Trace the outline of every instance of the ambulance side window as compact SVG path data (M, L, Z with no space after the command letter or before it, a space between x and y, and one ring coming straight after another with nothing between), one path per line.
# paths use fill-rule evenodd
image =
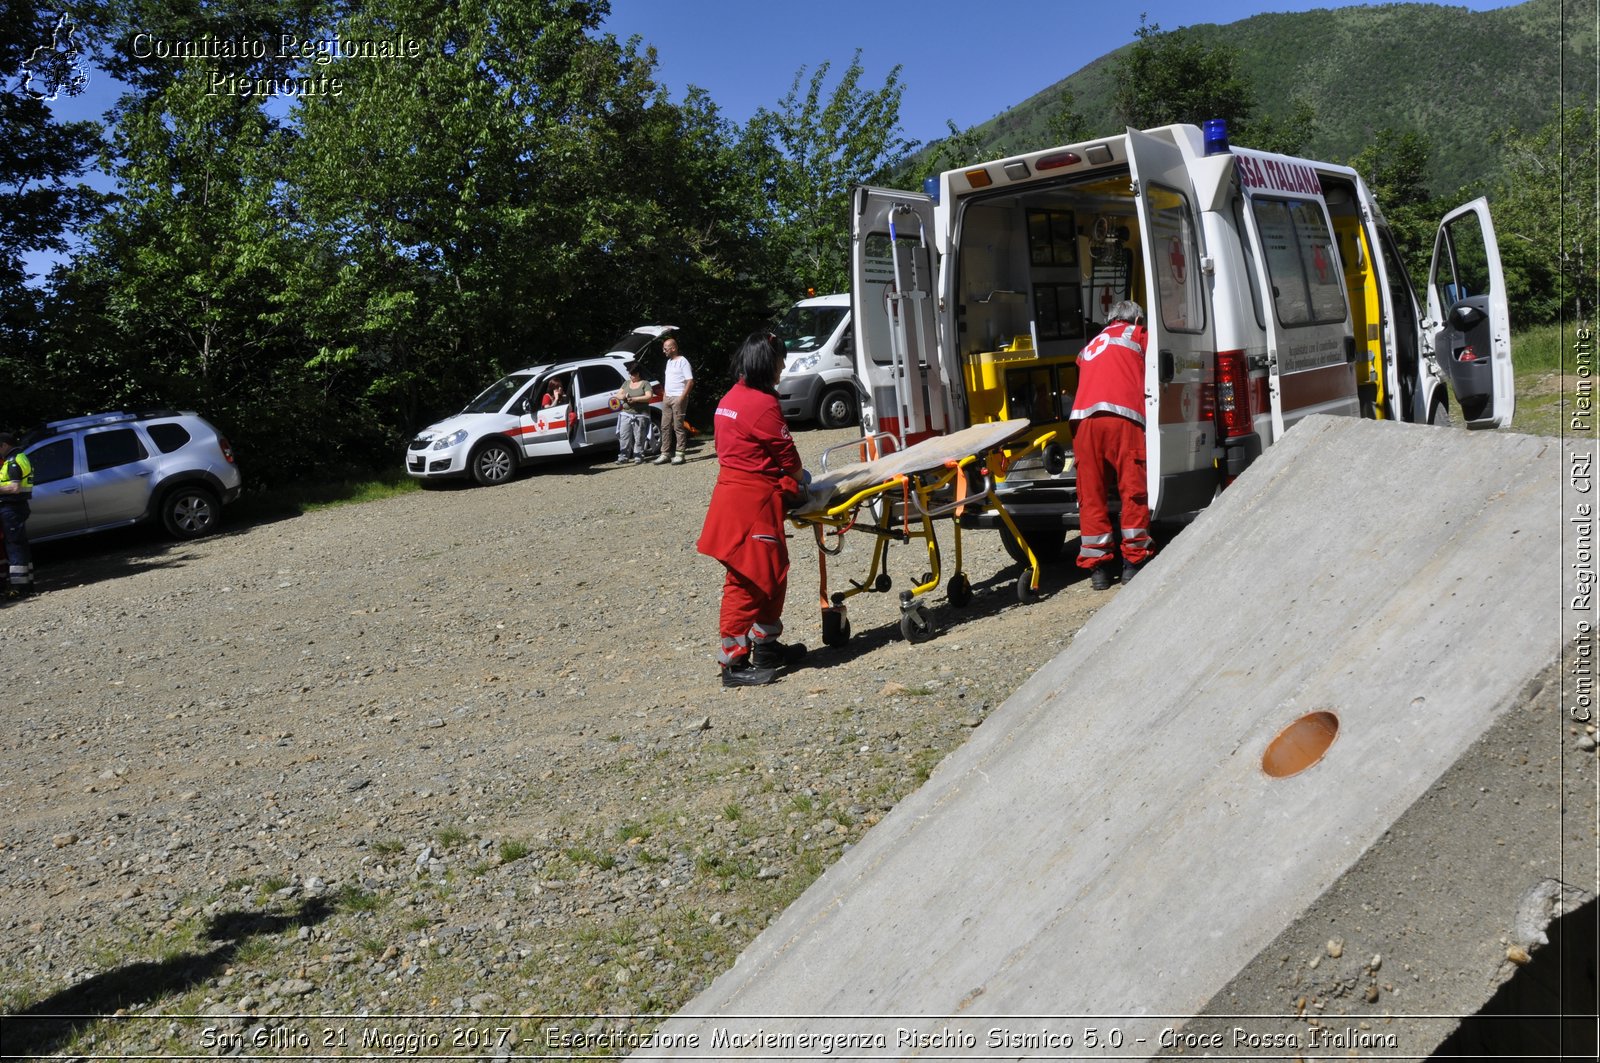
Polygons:
M1347 311L1340 282L1340 266L1326 219L1317 201L1272 199L1254 196L1251 204L1264 249L1268 275L1273 287L1275 309L1280 323L1287 328L1344 321Z
M1257 325L1265 331L1266 325L1262 295L1254 246L1243 215L1243 200L1235 197L1233 204L1235 226L1244 255L1246 275L1253 309Z
M1182 193L1160 186L1152 186L1148 198L1151 209L1151 246L1146 261L1152 257L1157 281L1162 324L1168 329L1185 332L1203 332L1206 322L1197 240L1187 199Z

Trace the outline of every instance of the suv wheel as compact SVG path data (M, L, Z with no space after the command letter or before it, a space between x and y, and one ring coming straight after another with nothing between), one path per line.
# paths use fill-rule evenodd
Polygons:
M179 539L193 539L214 531L220 518L220 505L216 495L208 488L196 485L182 485L170 491L164 496L160 509L161 520L168 533Z
M509 481L515 473L517 466L517 457L509 445L503 442L491 441L481 446L474 453L470 462L471 473L476 482L482 485L498 485Z

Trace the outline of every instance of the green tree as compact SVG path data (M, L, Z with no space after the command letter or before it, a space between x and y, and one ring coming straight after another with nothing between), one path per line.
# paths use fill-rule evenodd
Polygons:
M1062 88L1053 107L1047 116L1046 129L1051 144L1071 144L1091 138L1094 134L1087 120L1079 110L1076 95L1070 88Z
M841 290L848 279L849 197L853 188L881 176L914 145L902 137L899 127L900 67L893 68L880 89L864 89L859 49L831 92L824 92L832 65L823 62L803 85L805 69L797 72L789 92L775 110L760 109L746 127L746 144L752 155L764 159L771 219L770 239L792 292Z
M1248 124L1254 112L1254 93L1237 51L1226 46L1209 47L1181 29L1165 32L1141 15L1134 44L1115 60L1113 103L1118 121L1139 129L1174 123L1199 124L1214 117L1228 120L1237 137Z
M42 290L29 281L26 255L67 251L69 233L95 210L99 198L78 181L97 149L98 127L92 123L62 123L53 119L48 100L81 91L85 69L76 51L75 26L28 0L12 0L0 9L0 70L7 74L0 86L0 246L0 380L0 426L15 426L35 420L49 408L50 390L40 371L39 334Z
M1402 132L1386 127L1378 132L1369 145L1349 160L1348 164L1362 175L1390 226L1415 287L1420 290L1425 283L1437 221L1429 185L1433 147L1428 137L1415 131Z
M1574 321L1593 321L1596 310L1593 293L1600 289L1597 203L1600 154L1597 150L1596 109L1578 105L1529 135L1510 129L1501 140L1505 172L1496 189L1492 204L1513 319L1520 325L1548 323L1563 315Z

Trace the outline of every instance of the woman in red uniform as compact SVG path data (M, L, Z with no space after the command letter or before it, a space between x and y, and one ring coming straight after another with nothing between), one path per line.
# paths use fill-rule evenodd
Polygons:
M739 380L720 401L715 413L715 446L720 469L697 550L721 562L726 570L720 617L722 682L725 687L773 683L782 667L803 647L784 647L778 642L789 567L784 527L786 502L801 496L802 464L779 407L775 389L784 365L785 348L770 332L753 333L737 352L735 366Z

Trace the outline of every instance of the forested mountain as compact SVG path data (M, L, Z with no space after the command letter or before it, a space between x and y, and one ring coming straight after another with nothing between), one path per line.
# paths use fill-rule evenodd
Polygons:
M1557 119L1564 61L1568 106L1594 104L1595 38L1592 6L1567 3L1563 28L1563 0L1531 0L1518 6L1483 12L1432 4L1394 4L1259 15L1227 25L1197 24L1185 28L1199 43L1235 48L1253 84L1259 114L1284 120L1298 100L1311 104L1316 122L1305 154L1342 162L1359 153L1382 129L1422 132L1434 148L1429 187L1436 193L1451 192L1498 175L1502 161L1493 139L1508 128L1528 133ZM1065 89L1075 94L1075 107L1095 134L1119 129L1113 105L1115 63L1131 44L1107 54L972 131L985 158L1048 144L1047 128ZM1131 38L1137 13L1129 8Z

